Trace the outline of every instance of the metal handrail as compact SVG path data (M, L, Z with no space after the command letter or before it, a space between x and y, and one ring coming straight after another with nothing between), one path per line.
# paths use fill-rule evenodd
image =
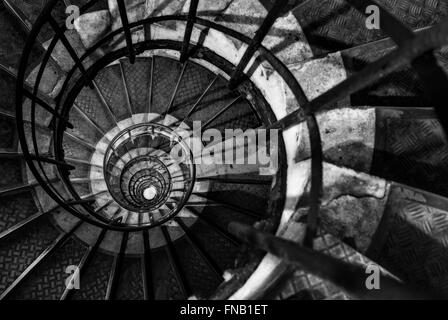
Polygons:
M300 85L285 65L272 53L261 44L269 28L277 18L280 12L271 15L257 32L256 41L232 29L211 21L197 17L197 10L191 7L188 15L172 15L152 17L129 23L123 14L125 7L123 1L119 1L121 18L124 26L108 34L91 47L80 57L74 57L74 65L68 73L60 93L57 97L53 124L55 164L62 179L75 200L81 200L68 179L69 172L64 164L64 155L62 146L63 134L68 125L67 119L76 96L69 95L90 82L107 60L119 58L127 54L132 61L134 56L154 45L163 43L163 41L149 40L138 43L132 43L132 29L142 26L165 21L185 21L188 27L182 43L164 41L183 53L184 60L190 45L190 29L197 25L204 26L223 33L248 45L245 59L250 58L257 52L277 71L291 90L301 108L297 111L271 124L268 128L279 128L284 131L290 126L305 121L308 125L311 149L311 183L310 210L308 215L307 242L314 237L317 227L317 220L322 189L323 170L322 166L323 158L320 133L315 113L320 107L319 103L327 104L345 95L369 85L393 71L398 67L387 65L387 59L392 58L401 62L413 61L423 54L433 50L448 42L448 22L443 23L432 31L424 33L431 36L428 41L419 36L399 44L399 48L383 59L388 71L380 70L361 84L353 87L356 77L349 78L324 95L328 100L321 97L310 102L306 97ZM119 226L111 225L86 204L82 204L84 212L68 204L49 181L42 166L43 159L39 155L37 141L35 134L35 106L41 77L36 81L32 95L36 98L31 98L32 140L36 156L32 158L28 146L23 125L22 99L25 95L24 80L29 57L43 25L48 22L56 31L43 60L39 71L40 77L48 62L56 43L60 40L73 56L74 50L64 37L65 26L57 27L51 15L58 0L50 0L45 7L33 26L25 45L18 73L16 101L16 114L19 138L25 159L31 171L46 192L61 206L76 216L98 226L119 230L130 230ZM100 47L119 34L125 34L127 48L114 51L97 61L88 70L84 70L82 63ZM405 55L402 48L418 46L419 45L425 52L414 51ZM73 89L67 90L77 69L82 75L75 81ZM99 0L92 0L80 9L82 13ZM233 80L238 80L241 75L236 67ZM42 176L33 161L37 161ZM192 6L197 6L197 1L192 1ZM277 0L277 5L285 0ZM192 46L200 47L199 43Z

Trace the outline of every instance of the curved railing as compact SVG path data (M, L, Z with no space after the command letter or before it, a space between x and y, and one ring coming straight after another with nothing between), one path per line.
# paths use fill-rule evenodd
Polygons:
M62 207L79 218L98 226L116 230L139 230L147 227L132 227L115 224L105 218L90 206L92 199L83 199L78 195L69 178L70 171L74 168L66 161L62 145L64 131L72 126L69 121L69 113L77 94L85 85L90 83L97 72L111 62L127 55L131 62L136 55L150 49L163 48L168 48L179 51L182 59L187 59L189 50L199 45L190 43L191 30L196 25L202 25L217 30L248 44L249 49L259 47L263 55L279 72L295 91L302 101L304 96L293 76L283 64L271 53L257 43L241 34L212 22L196 17L195 5L198 1L192 1L192 7L188 16L166 16L149 18L129 24L125 18L126 12L123 4L119 1L123 27L108 34L85 52L82 56L78 57L65 36L65 25L59 25L51 14L58 0L53 0L48 3L34 25L26 42L18 74L17 99L17 121L19 129L19 137L23 150L23 154L31 171L46 192ZM45 69L49 62L52 53L59 41L61 42L74 61L74 65L68 73L60 91L54 102L54 107L39 95L39 87ZM132 44L130 40L133 29L143 26L165 21L185 21L187 26L183 42L156 40ZM40 31L48 24L55 33L43 57L33 88L28 88L25 81L26 68L34 45L37 41ZM36 110L39 106L51 114L53 118L51 125L54 141L52 153L47 154L40 151L36 135ZM98 49L112 39L122 34L126 37L127 47L107 54L87 70L82 64ZM23 125L24 111L22 101L24 96L31 100L31 144L28 143ZM56 166L59 176L64 183L70 194L70 199L65 198L55 185L55 181L45 170L46 165ZM266 33L279 13L282 5L278 5L269 14L258 34ZM231 82L232 87L236 85L241 81L242 75L236 67ZM80 9L81 14L98 1L91 1ZM321 163L317 154L316 159L315 163ZM321 141L318 137L312 141ZM239 67L243 67L243 60Z
M18 131L24 157L31 171L44 190L62 207L72 214L90 223L105 228L126 231L143 229L149 226L139 226L135 227L116 225L96 212L89 203L81 198L70 183L69 174L73 167L66 161L62 146L64 130L71 127L69 113L78 93L85 85L89 85L97 72L113 61L126 56L133 62L136 56L144 51L162 48L179 51L182 62L187 60L192 49L202 46L191 42L192 29L196 26L202 26L218 31L247 45L246 51L238 64L233 68L229 87L234 88L248 77L243 72L256 53L275 69L292 92L300 108L281 119L269 125L266 129L275 129L286 130L293 125L306 122L309 132L311 148L311 180L310 205L305 243L309 246L316 233L322 188L323 170L323 160L320 134L315 114L326 109L333 108L336 102L376 82L406 64L412 64L420 76L427 92L430 97L444 129L448 129L448 118L443 104L448 100L448 83L446 75L437 64L433 54L435 50L448 42L448 20L416 35L381 7L382 27L391 36L398 46L395 50L311 101L307 99L300 85L285 65L271 52L261 44L268 32L288 1L284 0L277 0L252 39L236 31L214 22L197 17L198 0L192 0L188 15L172 15L148 18L132 23L128 23L125 4L123 0L118 1L123 27L108 34L79 57L65 36L65 25L61 25L51 16L58 0L50 0L34 24L25 46L18 74L16 102ZM45 69L59 40L75 62L68 73L60 91L54 102L54 106L39 94L39 87ZM183 41L163 40L147 40L137 43L132 43L132 30L164 21L177 21L186 25ZM54 35L44 56L33 89L27 86L25 79L32 51L44 26L53 30ZM41 108L52 115L51 128L54 140L53 150L49 154L40 150L36 133L36 108ZM101 47L118 35L124 35L126 47L106 54L87 69L83 65ZM70 199L63 196L45 169L48 165L55 166L61 179L69 191ZM24 97L30 99L31 137L27 138L23 122L26 117L23 102ZM375 2L367 0L360 1L348 0L349 3L359 10ZM92 0L81 9L81 15L98 1ZM427 79L436 77L437 85Z
M195 181L196 169L193 159L193 153L180 136L174 131L160 124L146 123L131 126L119 133L109 144L104 157L103 170L106 183L109 191L113 198L124 208L137 212L157 212L158 208L169 199L177 199L169 201L169 210L162 215L158 215L142 226L150 228L161 225L176 216L188 200L192 192ZM128 155L133 159L123 164L122 155ZM139 141L145 141L145 139L154 143L146 143L144 148L140 147ZM135 142L128 147L130 141Z

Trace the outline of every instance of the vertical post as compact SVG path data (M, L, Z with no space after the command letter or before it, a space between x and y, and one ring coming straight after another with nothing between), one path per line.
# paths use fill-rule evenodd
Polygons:
M123 232L122 239L119 253L115 256L113 267L110 274L106 295L106 300L115 300L117 291L119 284L121 274L125 255L126 250L129 236L129 232Z
M134 64L135 60L135 53L132 42L132 37L127 14L124 0L117 0L120 16L122 23L125 36L126 44L127 45L130 62L132 64Z
M143 277L143 282L144 294L145 300L155 300L155 295L153 287L152 273L151 266L151 249L149 239L149 234L148 230L143 230L143 237L144 251L142 267Z
M258 49L274 23L284 8L288 4L288 0L276 0L272 8L268 13L262 24L251 41L243 56L240 61L240 62L234 71L229 82L229 88L233 90L236 88L241 80L241 77L244 71L250 60L255 53Z
M165 249L173 271L178 281L180 288L185 299L187 299L191 296L192 292L182 268L177 254L168 230L166 226L160 226L166 243Z
M55 19L51 16L50 15L49 20L50 26L52 27L56 34L56 35L60 40L66 49L70 56L74 62L74 63L78 65L78 68L83 75L86 76L87 72L82 63L75 50L65 35L64 30L60 27ZM93 82L89 81L89 87L93 89Z
M56 34L59 38L69 54L73 61L78 64L78 67L83 75L85 75L86 71L77 54L75 50L69 41L66 37L63 30L61 28L56 21L51 15L49 18L49 22Z
M186 27L183 42L180 60L183 63L187 60L188 56L188 51L193 27L196 20L197 12L197 11L199 0L191 0Z

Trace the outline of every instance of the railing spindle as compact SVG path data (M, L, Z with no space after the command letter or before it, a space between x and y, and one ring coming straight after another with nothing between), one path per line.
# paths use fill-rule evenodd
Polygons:
M245 52L238 65L234 71L229 82L229 88L234 89L237 87L241 80L242 75L246 67L257 50L261 46L262 42L277 19L284 9L284 7L288 4L288 0L276 0L272 8L268 13L262 24L256 33Z
M123 28L125 35L126 44L128 49L129 59L131 64L134 64L136 56L135 51L133 47L131 31L126 10L126 6L124 0L117 0L120 17L122 22Z
M188 58L188 53L189 45L193 28L197 15L197 11L199 0L191 0L186 26L181 53L180 60L183 64Z
M86 71L75 50L65 35L63 30L52 16L49 17L49 22L51 26L55 32L57 36L61 41L64 46L72 59L78 66L79 69L84 76L86 73Z

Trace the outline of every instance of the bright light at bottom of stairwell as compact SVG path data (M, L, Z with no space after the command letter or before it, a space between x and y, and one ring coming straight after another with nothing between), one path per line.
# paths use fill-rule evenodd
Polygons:
M157 193L157 189L153 186L151 186L147 188L143 191L143 197L147 200L152 200L156 197Z

